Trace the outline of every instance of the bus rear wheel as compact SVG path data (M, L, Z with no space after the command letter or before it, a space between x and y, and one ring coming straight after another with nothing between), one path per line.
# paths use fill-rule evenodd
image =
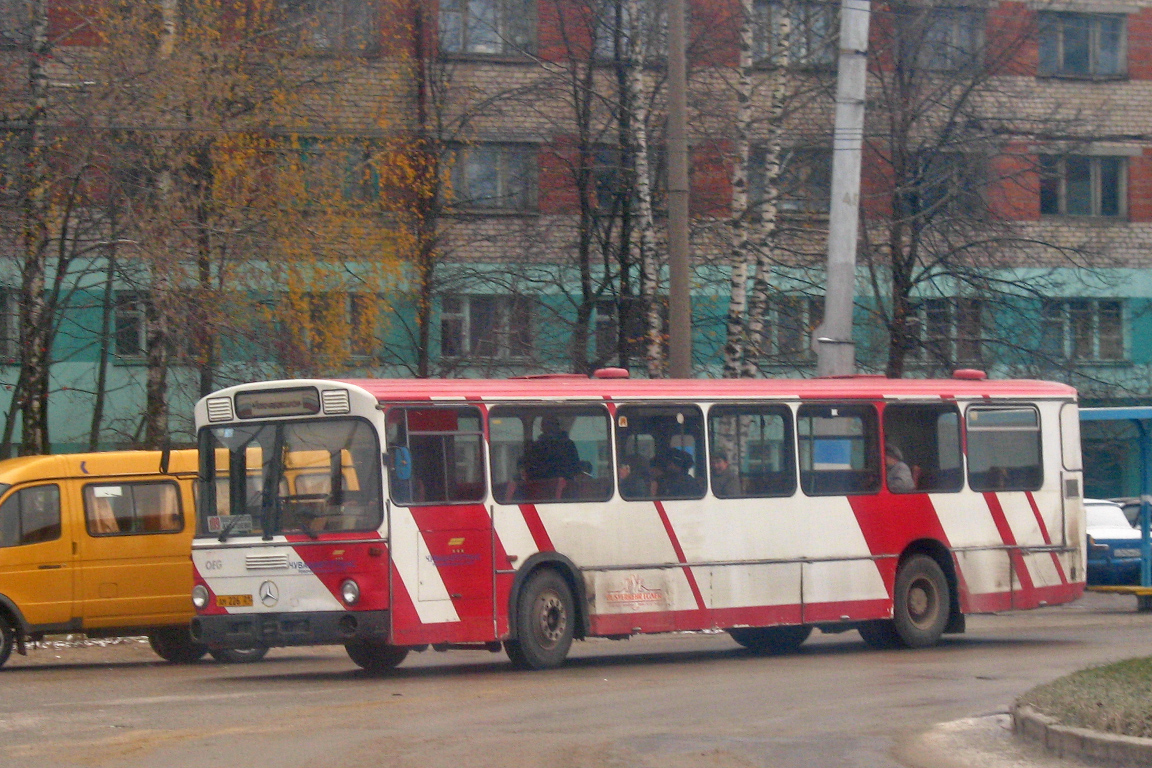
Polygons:
M764 654L781 654L795 652L811 634L812 626L785 626L761 628L734 628L727 630L733 639L742 646L755 653Z
M530 576L519 595L515 637L505 643L505 649L514 666L523 669L539 670L559 666L565 659L573 639L575 615L574 600L568 582L553 569L544 569Z
M367 672L384 672L395 668L405 659L409 652L408 648L366 641L352 641L345 644L345 648L351 660Z
M5 615L0 615L0 666L7 662L15 644L16 636L15 629L11 621Z
M950 606L950 594L947 580L939 564L931 557L924 555L913 555L904 562L897 573L894 598L893 624L903 646L910 648L920 648L936 645L948 622Z
M196 662L208 652L208 647L193 640L189 631L186 627L172 627L152 632L148 637L151 647L159 656L170 663L187 664Z

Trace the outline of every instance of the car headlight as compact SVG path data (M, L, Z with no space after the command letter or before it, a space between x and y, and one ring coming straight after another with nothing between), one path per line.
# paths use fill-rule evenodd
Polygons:
M208 605L209 599L209 591L205 586L198 584L193 587L191 594L192 602L196 609L203 609Z
M341 595L344 602L348 605L354 605L360 598L360 589L357 583L351 579L346 579L341 586Z

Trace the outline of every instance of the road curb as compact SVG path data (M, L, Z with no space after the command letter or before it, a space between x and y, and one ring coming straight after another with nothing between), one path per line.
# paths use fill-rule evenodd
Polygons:
M1083 728L1062 725L1054 718L1039 712L1028 706L1014 706L1011 711L1013 730L1017 735L1040 744L1059 757L1079 756L1136 766L1152 766L1152 738L1144 738L1105 733Z

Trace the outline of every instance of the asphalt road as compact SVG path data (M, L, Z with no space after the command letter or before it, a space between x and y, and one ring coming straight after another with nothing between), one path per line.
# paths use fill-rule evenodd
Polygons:
M968 634L949 637L937 648L918 651L871 651L854 632L833 635L817 633L794 656L753 657L722 634L664 636L578 643L565 667L542 673L513 672L503 654L461 651L414 654L392 675L375 677L360 672L339 648L275 649L259 664L228 666L208 662L178 667L162 662L139 642L100 647L35 649L26 657L13 657L0 675L0 766L207 768L218 766L345 767L375 766L564 768L777 766L787 768L995 765L1058 765L1017 745L1002 732L1002 716L1015 697L1033 686L1083 667L1152 653L1152 614L1138 614L1132 597L1089 595L1077 603L1027 612L970 617ZM979 757L982 744L999 741L1003 760Z

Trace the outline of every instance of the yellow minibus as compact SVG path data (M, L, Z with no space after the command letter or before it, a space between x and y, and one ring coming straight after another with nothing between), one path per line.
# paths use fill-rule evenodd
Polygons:
M168 662L191 663L209 652L220 661L246 661L261 658L267 649L213 649L192 640L188 628L193 611L188 597L192 582L190 553L195 524L193 491L197 467L196 450L173 451L125 451L23 457L0 461L0 666L14 650L25 654L27 642L50 634L83 633L89 637L147 635L154 650Z

